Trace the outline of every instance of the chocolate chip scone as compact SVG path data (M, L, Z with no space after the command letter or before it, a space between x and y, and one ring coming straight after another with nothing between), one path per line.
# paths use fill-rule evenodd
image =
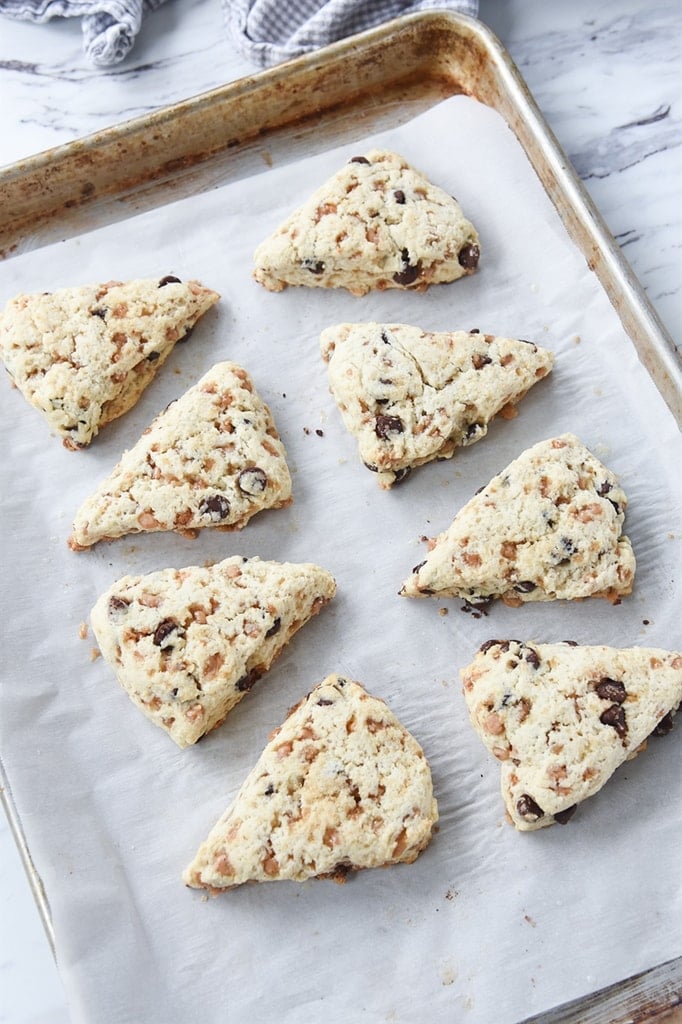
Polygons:
M42 412L51 428L61 435L65 448L76 450L87 446L103 426L126 412L133 406L178 342L186 338L200 317L219 300L219 294L194 281L183 283L172 275L159 279L142 279L123 283L113 281L37 294L19 294L9 302L0 317L0 355L16 387L32 405Z
M198 383L166 408L145 431L135 446L125 453L110 475L83 504L76 515L69 544L73 550L83 550L102 540L110 540L133 532L176 531L192 537L197 529L212 527L234 530L243 528L253 515L263 510L282 508L291 504L291 482L285 452L269 409L260 399L247 372L235 363L217 363Z
M645 648L618 649L602 646L579 646L571 642L544 645L514 640L490 640L483 645L470 665L461 671L463 690L473 726L490 752L501 761L501 790L509 818L518 830L532 830L568 821L579 803L598 792L620 765L643 750L650 735L665 735L672 728L673 716L682 700L682 652Z
M478 332L432 333L405 324L345 323L328 328L321 334L321 352L328 365L329 384L347 429L358 441L360 457L367 468L376 473L380 487L387 488L406 477L412 469L435 459L450 458L459 447L470 445L486 436L489 423L497 413L509 419L516 414L515 406L538 380L546 376L553 366L553 354L532 343Z
M636 563L629 539L622 532L627 499L615 476L571 433L532 446L497 475L458 512L449 528L430 542L426 559L414 568L400 593L405 596L457 597L479 607L498 597L513 607L523 602L604 597L615 603L632 591Z
M422 291L432 284L448 282L476 272L480 251L478 233L463 214L458 202L395 153L373 149L364 156L353 157L264 241L254 253L254 278L270 291L279 291L288 285L345 289L358 296L375 289L397 288Z
M269 668L297 631L332 599L337 587L330 573L313 563L282 563L235 556L209 567L169 568L144 575L123 577L98 599L90 618L101 651L134 704L183 749L222 723L232 709Z
M183 875L186 885L218 892L231 889L246 882L322 878L343 882L350 871L399 863L411 863L429 843L438 814L429 765L420 746L383 701L368 694L361 684L338 675L330 675L293 709L281 727L273 733L263 753L230 806L216 824Z

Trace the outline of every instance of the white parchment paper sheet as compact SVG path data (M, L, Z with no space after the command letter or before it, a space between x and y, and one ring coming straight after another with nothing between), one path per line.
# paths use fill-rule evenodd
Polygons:
M681 437L593 275L571 243L513 136L496 114L466 98L454 98L383 136L302 161L9 261L0 268L0 298L82 282L169 274L197 278L220 291L223 299L174 354L133 411L106 429L87 452L68 453L7 381L2 387L3 617L6 633L0 701L0 743L16 804L51 906L62 973L75 1022L265 1022L430 1021L513 1022L682 953L679 850L681 746L678 733L651 742L645 755L626 765L566 826L523 835L504 823L497 767L468 725L457 672L490 636L679 648ZM413 866L361 873L344 886L321 882L251 886L210 901L182 886L180 872L230 799L289 707L332 670L347 673L384 698L421 743L431 763L442 820L432 844ZM339 596L295 641L222 726L194 748L182 752L135 710L102 660L91 661L92 634L83 642L78 633L99 593L124 573L200 563L237 553L283 560L315 560L336 574ZM405 600L396 593L423 551L422 537L440 532L472 493L531 443L572 430L618 474L631 501L625 525L639 560L635 593L616 608L600 601L493 608L480 620L461 612L461 603ZM496 423L485 440L446 462L423 467L388 494L360 463L331 398L318 346L319 330L336 321L374 319L411 323L430 329L473 328L534 340L556 351L556 369L523 400L517 420ZM290 509L259 515L240 535L205 531L194 542L168 534L129 538L76 555L65 546L74 510L157 413L220 359L244 364L272 410L289 454L296 500ZM479 274L421 295L392 292L364 297L295 289L269 295L249 277L254 246L341 163L377 142L397 150L458 198L480 231L483 252Z

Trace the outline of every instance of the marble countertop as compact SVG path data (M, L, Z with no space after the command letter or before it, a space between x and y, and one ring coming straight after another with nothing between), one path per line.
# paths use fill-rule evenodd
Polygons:
M480 0L480 18L492 28L516 62L547 121L578 172L676 344L682 346L682 280L679 269L682 246L682 204L679 186L682 176L680 51L682 20L678 3L643 0L575 0L567 5L538 0ZM5 165L256 71L229 42L217 0L170 0L146 20L134 49L123 63L108 71L91 68L82 54L79 23L61 20L42 26L0 19L0 164ZM0 1024L65 1024L71 1020L58 975L9 826L0 813Z

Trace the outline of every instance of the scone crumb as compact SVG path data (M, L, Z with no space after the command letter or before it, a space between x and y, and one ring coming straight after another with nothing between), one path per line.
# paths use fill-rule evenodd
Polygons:
M83 640L87 638L88 632L88 625L86 621L82 621L79 626L78 634L79 638Z

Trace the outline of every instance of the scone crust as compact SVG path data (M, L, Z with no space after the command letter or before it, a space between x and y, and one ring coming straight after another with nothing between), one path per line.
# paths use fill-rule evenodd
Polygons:
M221 724L229 713L269 668L297 631L331 600L337 588L331 574L314 563L283 563L235 555L209 567L170 568L140 576L124 576L102 595L91 612L91 622L101 652L135 705L184 749Z
M509 419L515 415L515 406L532 386L552 370L553 354L533 343L476 332L430 332L405 324L368 322L339 324L323 330L320 341L322 356L328 364L329 385L347 429L358 441L360 458L368 469L376 473L379 485L386 489L405 478L412 469L435 459L449 458L461 447L470 445L486 436L491 419L500 412Z
M82 550L102 540L140 532L175 531L187 534L202 528L241 529L259 511L284 507L291 503L291 480L284 449L268 407L261 400L248 373L234 362L217 363L200 381L164 410L149 426L135 446L125 454L110 475L83 504L76 515L69 544L75 550Z
M576 806L601 789L621 763L639 753L653 732L665 733L682 699L682 653L654 648L617 649L604 646L579 646L573 643L543 644L513 640L492 640L484 644L471 663L461 671L463 691L473 727L489 751L501 761L501 789L508 817L518 830L532 830L568 820Z
M127 412L136 402L179 341L187 337L199 318L219 299L219 294L196 281L182 282L172 277L121 282L113 281L37 294L19 294L9 302L0 317L0 354L13 381L29 403L42 412L51 428L61 436L65 447L74 450L87 446L104 425Z
M421 747L381 699L370 696L362 685L343 676L330 675L291 711L281 728L277 729L229 808L214 827L183 875L186 885L220 892L248 881L305 880L316 876L343 881L348 871L404 862L410 864L429 843L438 815L429 766Z
M450 282L477 270L481 244L474 226L465 218L457 201L432 183L399 155L385 150L373 150L362 156L352 158L258 247L254 255L254 278L269 290L279 291L288 285L345 289L359 296L372 290L397 289L422 291L432 284Z
M604 597L614 602L631 593L635 571L635 558L629 539L622 534L627 499L616 478L573 434L566 434L533 445L496 476L459 511L449 528L430 543L426 559L416 566L400 592L405 596L460 597L473 604L500 598L513 607L531 601Z

